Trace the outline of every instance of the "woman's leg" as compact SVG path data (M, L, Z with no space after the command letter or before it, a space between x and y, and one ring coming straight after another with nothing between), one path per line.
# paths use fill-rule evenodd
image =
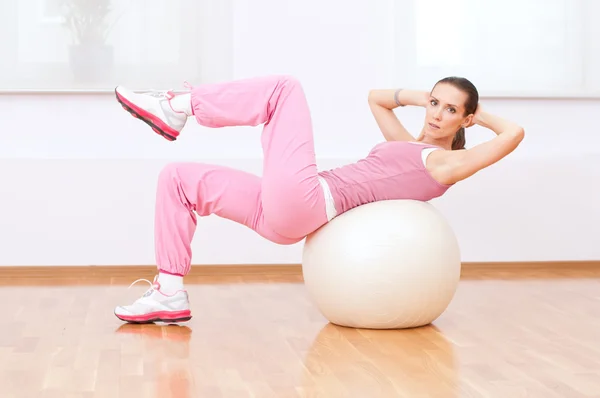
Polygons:
M278 234L269 227L264 218L261 200L261 178L252 174L222 166L197 163L173 163L164 168L160 174L158 180L155 210L155 246L158 274L147 293L130 305L116 307L115 314L119 319L130 322L142 322L159 321L174 322L190 320L191 316L188 296L183 286L183 277L189 272L192 258L191 244L197 225L197 216L216 215L247 226L274 243L283 244L292 244L301 240L288 238Z
M210 127L241 126L265 124L261 140L264 152L263 178L223 167L188 163L172 165L160 174L156 212L156 253L160 272L153 289L131 306L117 308L115 312L119 318L129 321L168 320L187 320L190 316L187 294L178 280L189 271L191 256L190 246L196 227L195 213L202 215L216 214L248 226L267 239L280 244L296 243L327 221L324 195L318 181L310 116L307 103L299 83L290 77L267 77L201 86L194 89L190 96L188 114L194 114L200 124ZM151 99L136 99L137 94L129 97L129 101L139 109L169 109L173 106L169 100L168 108L159 106L150 107ZM171 287L168 292L161 291L161 279ZM169 123L169 118L163 118L165 124Z
M212 84L205 84L193 88L189 94L175 95L169 93L164 96L134 93L122 87L116 89L117 97L128 111L141 118L164 136L176 137L183 128L188 117L193 116L200 125L213 128L233 126L255 126L264 124L261 140L264 156L261 198L267 223L279 234L293 239L302 238L326 222L325 199L318 178L311 117L308 105L301 85L295 78L288 76L266 76Z
M201 217L215 215L246 226L268 240L278 244L295 244L301 239L291 239L280 235L270 228L269 224L265 222L261 197L261 178L253 174L223 166L198 163L173 163L164 168L159 177L155 209L155 247L157 266L161 272L183 277L189 273L192 258L191 245L197 226L197 216Z
M243 126L264 124L261 139L263 151L262 202L266 221L273 230L282 235L294 239L300 239L324 224L327 220L325 210L325 199L318 178L311 117L307 101L300 83L291 76L267 76L218 84L201 85L191 91L191 102L194 116L199 124L208 127Z

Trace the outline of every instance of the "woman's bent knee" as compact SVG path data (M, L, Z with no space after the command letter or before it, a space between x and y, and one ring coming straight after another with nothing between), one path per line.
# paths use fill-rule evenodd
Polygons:
M186 163L170 163L163 167L158 176L157 189L158 199L168 197L173 198L169 200L175 199L183 204L188 208L193 207L194 198L189 199L190 193L186 191L186 186L183 175L185 171Z
M160 183L169 182L174 180L179 179L179 171L183 164L184 163L169 163L163 167L159 173L158 180Z

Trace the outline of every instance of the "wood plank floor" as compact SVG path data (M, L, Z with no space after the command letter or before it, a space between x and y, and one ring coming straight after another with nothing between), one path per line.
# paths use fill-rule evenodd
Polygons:
M538 270L522 279L509 272L461 280L457 294L447 311L431 326L410 330L388 331L357 330L329 325L305 294L305 288L297 275L194 277L188 282L194 318L184 326L124 325L112 315L113 306L133 300L147 288L143 283L128 289L124 275L106 284L82 279L59 284L50 276L27 285L4 279L0 287L2 314L0 321L0 397L211 397L447 397L541 397L600 397L600 271L589 270L555 273Z

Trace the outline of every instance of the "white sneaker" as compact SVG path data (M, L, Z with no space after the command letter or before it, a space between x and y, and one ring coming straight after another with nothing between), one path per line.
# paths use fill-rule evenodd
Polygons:
M145 294L130 305L116 307L114 311L115 315L121 320L131 323L152 323L156 322L175 323L188 321L192 318L190 309L188 293L184 290L180 290L171 295L161 292L160 286L155 276L154 283L144 279L140 279L132 283L130 287L139 281L145 281L152 285L152 286Z
M186 123L188 116L185 112L179 112L174 110L170 102L176 95L171 91L163 92L153 91L141 93L136 93L121 86L115 87L115 94L118 101L123 107L127 111L132 115L148 124L154 131L170 141L174 141L176 139Z

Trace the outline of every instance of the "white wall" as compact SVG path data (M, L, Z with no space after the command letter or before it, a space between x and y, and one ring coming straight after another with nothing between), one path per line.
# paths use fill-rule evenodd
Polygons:
M153 263L153 208L156 177L162 166L171 161L192 160L224 164L261 173L259 128L209 130L190 124L178 142L169 143L123 111L111 95L23 95L0 95L0 265L112 265ZM448 218L459 237L464 261L600 260L597 229L599 222L600 132L597 121L600 110L600 100L550 100L484 99L488 110L518 121L525 126L527 135L521 147L507 159L451 189L446 196L433 202ZM317 15L307 2L273 2L236 2L234 45L234 78L275 73L290 73L302 80L313 112L319 167L328 168L358 159L382 138L368 110L365 97L369 88L386 87L394 78L392 39L386 34L390 24L386 10L359 4L339 13L336 2L322 3ZM194 244L194 264L299 263L302 245L278 246L265 241L244 227L215 217L201 219ZM423 113L418 109L402 109L397 112L410 130L419 130ZM491 133L475 127L468 132L469 145L491 138Z

